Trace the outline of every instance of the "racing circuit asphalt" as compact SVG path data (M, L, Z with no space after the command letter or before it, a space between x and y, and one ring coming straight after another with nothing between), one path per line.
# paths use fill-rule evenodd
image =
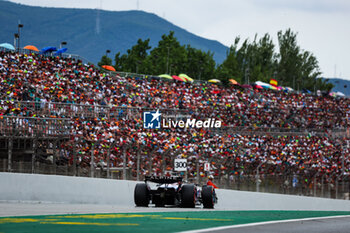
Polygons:
M267 223L250 224L228 227L204 229L203 230L187 231L182 233L202 233L206 232L221 233L277 233L339 233L350 233L350 217L348 216L346 217L324 218L315 219L311 220L304 220L290 221L278 223Z
M191 211L209 211L199 207L194 209L174 208L159 208L151 207L147 208L125 207L110 205L78 204L63 204L37 203L29 203L17 202L10 203L6 202L0 203L0 217L9 216L19 216L42 215L73 214L106 213L124 213L147 212L168 212ZM262 223L233 226L227 226L223 227L191 231L185 231L189 233L209 232L222 233L248 233L257 232L262 233L266 232L290 233L298 232L309 233L350 232L350 216L344 217L321 218L317 218L309 220L287 220L286 222L274 223ZM223 208L216 208L215 211L228 210Z

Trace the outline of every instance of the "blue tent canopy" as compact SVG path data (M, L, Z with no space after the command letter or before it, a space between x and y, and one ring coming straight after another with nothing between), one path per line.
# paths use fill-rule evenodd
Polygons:
M55 52L55 55L58 55L63 53L67 51L67 48L62 48L58 50Z
M43 48L40 52L42 54L50 52L57 51L56 47L47 47Z

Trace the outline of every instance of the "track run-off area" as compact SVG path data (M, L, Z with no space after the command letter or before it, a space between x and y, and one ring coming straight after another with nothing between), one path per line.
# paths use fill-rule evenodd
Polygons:
M178 232L196 230L226 226L266 222L273 221L297 219L318 218L334 216L342 216L346 215L350 216L350 211L187 211L185 212L152 212L142 213L138 212L132 213L85 214L57 215L2 217L0 219L0 233L18 233L16 232L36 233L73 232L71 233L102 232L136 232L140 233L147 232L157 233L166 232Z

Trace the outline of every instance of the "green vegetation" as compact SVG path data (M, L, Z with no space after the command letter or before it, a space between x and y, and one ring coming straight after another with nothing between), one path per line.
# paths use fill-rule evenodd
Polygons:
M127 49L132 47L139 38L146 40L150 38L149 46L155 47L163 34L174 31L180 43L189 44L198 49L205 51L211 51L214 55L215 61L221 63L225 57L227 47L217 41L206 39L195 35L177 26L154 14L141 11L104 11L102 10L98 13L97 9L80 9L58 8L36 7L28 6L0 0L0 44L5 42L13 44L14 38L14 33L18 32L17 26L19 22L25 26L21 30L21 47L30 44L37 46L40 49L47 46L53 46L58 47L63 40L67 42L68 53L79 55L96 64L106 52L106 50L111 50L110 54L119 52L123 53L127 53Z
M301 90L305 88L313 91L314 89L329 90L333 85L321 78L317 60L312 53L301 49L297 42L296 34L289 29L283 32L278 32L278 46L274 45L270 35L266 34L260 38L255 37L253 41L246 40L242 41L239 37L235 38L235 43L229 48L216 41L208 40L194 35L153 14L140 11L125 11L115 12L84 9L50 8L28 6L0 0L0 43L6 42L13 43L14 33L18 32L17 26L19 22L25 26L21 30L21 47L29 44L36 45L39 49L48 46L59 46L62 41L67 41L68 53L77 54L96 64L107 50L116 55L112 57L105 56L99 65L112 64L120 71L134 72L158 75L164 73L176 74L184 73L196 79L204 79L217 78L226 82L231 78L235 79L240 83L251 83L258 80L267 81L275 77L281 85Z
M221 65L217 65L213 57L212 53L191 47L191 45L181 45L172 31L167 35L164 34L156 47L152 49L150 45L150 39L145 40L139 39L136 44L123 55L119 51L115 56L115 61L114 65L117 71L158 75L164 73L172 75L177 75L184 72L192 78L206 80L216 78L221 80L226 84L231 77L242 84L258 81L269 82L270 79L274 78L278 81L279 85L288 86L298 90L307 89L313 91L317 89L329 91L334 86L326 80L320 78L321 74L316 57L310 52L301 49L297 42L297 34L290 29L287 30L278 32L278 46L274 45L270 35L266 34L258 40L256 35L252 43L247 39L240 44L241 40L240 37L236 37L233 45L229 48L226 58ZM98 65L110 64L109 60L104 56Z

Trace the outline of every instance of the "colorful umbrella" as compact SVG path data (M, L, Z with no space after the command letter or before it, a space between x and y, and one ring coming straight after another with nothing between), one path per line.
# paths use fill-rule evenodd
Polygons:
M62 48L58 50L55 52L55 55L61 54L67 51L67 48Z
M244 88L249 88L249 89L253 88L251 85L245 84L241 86Z
M0 47L7 48L5 49L11 50L15 50L14 46L8 43L2 43L1 45L0 43Z
M178 76L182 78L184 78L188 81L191 82L195 81L187 75L185 74L179 74Z
M50 52L57 51L56 47L47 47L43 48L40 52L42 54Z
M215 83L220 83L221 81L217 79L210 79L212 80L208 80L208 82Z
M159 77L169 79L173 79L170 75L166 74L162 74L157 77Z
M25 49L34 51L39 52L39 49L35 46L32 45L28 45L23 48Z
M271 85L267 83L259 81L256 81L255 84L266 88L267 86L269 88Z
M116 71L114 67L109 65L103 65L102 68L103 68L110 71Z
M229 79L229 82L234 85L237 85L239 83L237 81L233 79Z
M173 75L172 78L175 80L182 81L186 82L186 79L185 78Z
M336 95L339 96L344 97L346 95L343 93L338 91L337 93L336 91Z

